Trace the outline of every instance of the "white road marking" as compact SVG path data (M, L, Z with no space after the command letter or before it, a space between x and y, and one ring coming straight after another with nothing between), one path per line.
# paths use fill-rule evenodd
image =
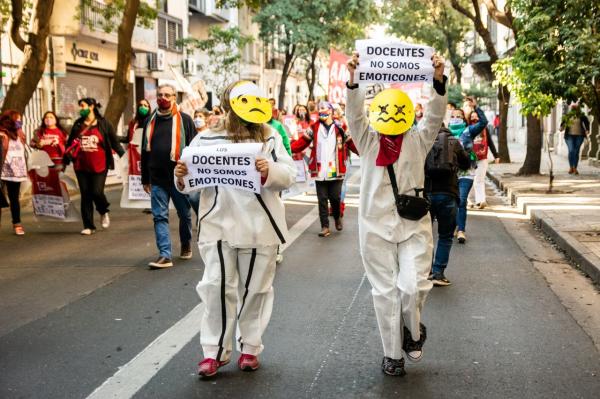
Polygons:
M195 307L185 316L174 325L157 338L133 359L124 365L111 377L89 395L87 399L130 398L136 394L155 375L186 345L195 337L199 330L203 306L202 302ZM318 217L318 211L316 207L299 220L289 231L288 243L281 247L281 252L285 251Z

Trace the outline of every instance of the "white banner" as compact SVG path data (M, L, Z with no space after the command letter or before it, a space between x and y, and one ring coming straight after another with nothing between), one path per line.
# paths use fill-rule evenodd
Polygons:
M356 41L356 49L359 54L359 65L355 71L354 79L355 83L381 83L432 82L434 70L431 59L434 50L430 47L405 43L395 39L367 39Z
M200 190L205 187L222 186L256 193L260 193L261 185L261 177L255 166L256 157L261 153L262 143L239 143L237 144L225 144L184 148L181 158L188 168L188 175L183 178L185 186L184 192L188 193Z

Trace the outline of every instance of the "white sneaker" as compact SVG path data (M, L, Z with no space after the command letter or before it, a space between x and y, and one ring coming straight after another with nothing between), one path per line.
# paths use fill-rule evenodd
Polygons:
M80 234L83 235L91 235L96 231L88 228L85 229L83 229Z
M101 224L104 229L107 229L110 225L110 221L109 214L108 212L103 215L102 214Z

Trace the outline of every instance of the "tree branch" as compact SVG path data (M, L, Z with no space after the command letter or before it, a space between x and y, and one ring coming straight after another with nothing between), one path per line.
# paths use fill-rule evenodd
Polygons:
M495 0L482 0L486 7L490 16L498 23L503 25L512 30L513 28L512 20L510 19L508 13L500 11L495 3ZM507 4L507 10L511 10Z
M20 28L23 21L23 0L11 0L12 15L11 32L11 38L15 45L19 50L24 51L25 47L28 43L22 36L20 32Z
M476 17L468 10L461 5L458 0L451 0L451 4L454 9L465 16L469 19L474 22L476 21Z

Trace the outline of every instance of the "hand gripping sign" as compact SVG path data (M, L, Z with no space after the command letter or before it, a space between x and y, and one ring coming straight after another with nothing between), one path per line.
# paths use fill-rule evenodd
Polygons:
M255 166L256 157L261 153L262 143L239 143L237 144L224 144L184 148L181 159L187 165L188 173L183 179L184 183L184 192L188 193L200 190L205 187L221 186L260 194L261 184L261 177Z
M356 49L359 53L360 63L355 71L354 83L388 83L413 82L432 82L434 70L431 60L433 53L433 48L424 46L405 43L395 39L368 39L356 41Z

